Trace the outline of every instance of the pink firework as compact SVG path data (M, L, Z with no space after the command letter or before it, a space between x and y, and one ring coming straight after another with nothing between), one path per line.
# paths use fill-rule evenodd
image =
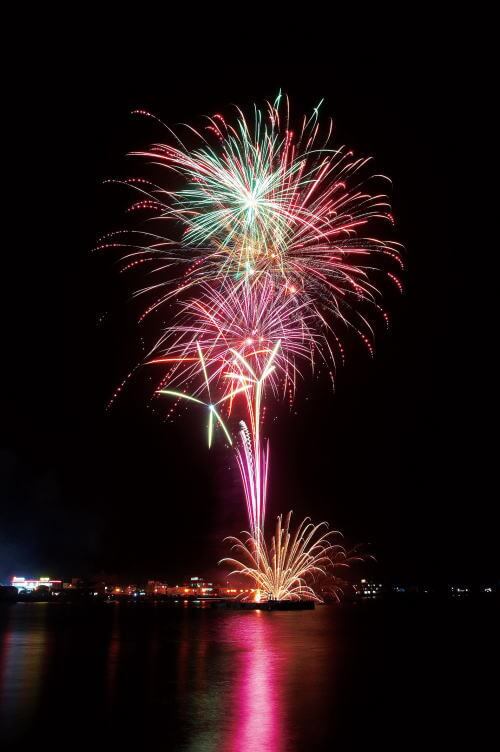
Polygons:
M183 140L167 127L171 144L159 143L135 154L154 164L159 177L156 183L142 179L125 181L141 194L130 210L146 212L152 222L151 231L127 234L117 233L104 238L99 247L119 247L125 250L123 270L146 266L152 281L135 294L149 298L141 320L168 303L177 304L177 314L168 321L146 358L146 363L164 368L156 392L196 403L208 411L208 444L218 426L232 444L228 421L238 420L240 441L237 454L252 532L258 538L264 526L269 450L262 438L263 415L270 396L294 395L303 361L313 367L317 361L333 373L336 353L342 355L341 332L351 328L373 352L373 332L369 313L388 319L381 305L380 281L384 278L400 289L397 269L402 267L399 244L380 237L380 227L394 225L388 196L375 186L389 183L386 177L368 172L369 159L357 157L343 146L332 145L332 122L322 129L317 108L293 130L290 124L288 99L280 95L262 111L256 108L251 122L238 110L233 124L218 114L208 118L203 132L187 126Z

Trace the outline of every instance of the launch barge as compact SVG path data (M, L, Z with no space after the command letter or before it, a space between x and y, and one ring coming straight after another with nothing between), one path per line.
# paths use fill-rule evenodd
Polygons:
M226 605L229 608L245 610L279 611L313 610L315 607L315 602L311 600L299 600L295 601L289 600L269 600L264 602L244 601L228 601Z

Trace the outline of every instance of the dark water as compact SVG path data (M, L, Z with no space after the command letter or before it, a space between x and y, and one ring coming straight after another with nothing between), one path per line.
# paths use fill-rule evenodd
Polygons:
M460 745L488 738L498 711L498 614L495 604L444 601L439 603L392 604L376 603L317 608L314 612L270 613L112 606L90 607L22 603L0 606L0 713L2 749L26 747L30 743L49 742L49 749L122 748L224 752L328 750L340 745L353 749L377 746L404 750L415 747Z

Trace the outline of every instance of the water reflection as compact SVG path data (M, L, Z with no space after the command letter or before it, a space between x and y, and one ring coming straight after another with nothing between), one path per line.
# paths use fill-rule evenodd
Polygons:
M113 705L116 688L117 675L119 663L121 646L120 637L119 612L118 609L114 609L113 615L112 626L108 644L106 660L106 695L109 706Z
M0 723L7 737L21 725L26 727L30 726L39 703L42 690L42 680L48 649L50 633L46 629L47 603L39 603L36 610L34 622L30 626L30 630L26 633L22 612L16 611L16 616L14 620L14 606L7 606L3 612L3 632L0 649ZM31 616L32 612L25 609L25 616ZM22 608L25 604L19 604L16 608Z
M176 646L177 654L177 674L175 690L176 704L175 716L181 720L181 726L178 731L177 748L191 752L219 752L221 735L223 731L224 717L226 710L224 698L225 692L224 685L220 681L220 668L217 647L211 617L214 615L203 611L192 611L185 609L179 614L179 640Z
M238 652L233 699L230 707L231 725L224 749L228 752L249 752L268 749L278 752L284 748L285 734L284 710L280 674L282 669L283 653L280 646L276 644L272 621L268 615L257 611L244 618L229 619L226 624L226 634L233 643Z
M329 711L332 669L331 650L335 641L329 612L274 613L155 608L106 607L91 609L64 608L51 604L17 604L0 612L4 632L0 640L0 686L2 733L10 726L17 738L36 738L41 725L56 723L58 739L73 733L77 722L80 736L91 743L96 733L117 745L134 741L141 747L147 742L159 741L164 752L238 752L299 750L316 741L316 729ZM92 719L81 726L80 718Z
M30 749L50 734L50 750L77 748L154 749L166 752L323 752L337 745L360 750L386 743L389 734L399 750L404 735L421 727L424 745L438 716L429 710L429 692L434 708L439 709L444 679L430 685L428 679L443 662L443 646L451 645L445 672L455 679L445 687L464 717L468 715L461 683L455 680L464 665L455 661L477 622L484 632L485 666L497 649L498 613L493 609L478 617L477 605L458 614L444 605L373 606L339 609L324 607L311 612L246 612L157 608L82 608L20 603L0 608L0 748ZM408 708L418 708L418 724L409 725Z

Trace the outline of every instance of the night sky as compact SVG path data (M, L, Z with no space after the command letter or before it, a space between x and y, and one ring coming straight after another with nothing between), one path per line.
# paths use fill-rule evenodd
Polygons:
M486 369L472 295L477 295L485 269L478 215L468 197L479 190L475 162L483 158L471 129L473 105L450 58L427 47L424 59L415 49L359 45L354 54L333 54L330 46L295 55L274 53L267 60L220 53L182 41L145 53L97 34L84 45L47 40L30 48L30 71L12 89L6 159L12 166L12 239L4 250L15 269L4 271L3 286L11 300L7 321L12 340L2 369L11 382L1 395L5 404L0 455L0 581L13 574L64 576L106 574L124 578L163 577L171 582L186 575L217 572L216 563L226 551L221 538L244 528L246 520L235 463L221 443L208 453L201 417L192 411L167 425L151 411L147 379L135 379L110 413L104 408L116 386L141 356L141 331L134 323L140 308L128 298L142 277L119 275L116 254L91 254L98 234L131 225L124 211L133 196L127 190L101 183L105 178L144 173L125 153L163 138L160 128L130 115L132 108L148 108L168 123L199 122L202 115L274 96L280 87L290 95L296 114L326 98L322 113L334 115L337 141L376 158L376 171L391 175L398 238L406 245L405 294L386 296L393 325L387 334L380 327L373 361L353 338L347 341L347 364L338 371L335 394L326 377L301 384L293 410L278 405L271 428L271 472L268 519L291 508L342 528L349 543L365 542L378 559L377 572L390 578L440 581L499 577L490 492L481 485L485 473L475 417L489 399L482 374Z

